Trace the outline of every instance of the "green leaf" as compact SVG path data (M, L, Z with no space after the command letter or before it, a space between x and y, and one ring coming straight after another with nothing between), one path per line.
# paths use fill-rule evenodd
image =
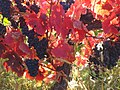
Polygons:
M10 26L11 24L11 22L5 17L3 20L3 25L6 26Z
M103 30L102 30L95 30L94 33L96 37L99 33L103 32Z

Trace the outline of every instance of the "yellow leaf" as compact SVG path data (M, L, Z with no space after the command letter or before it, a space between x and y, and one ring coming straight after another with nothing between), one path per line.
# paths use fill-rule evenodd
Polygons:
M6 26L10 26L11 24L11 22L6 18L4 18L3 21L3 25Z

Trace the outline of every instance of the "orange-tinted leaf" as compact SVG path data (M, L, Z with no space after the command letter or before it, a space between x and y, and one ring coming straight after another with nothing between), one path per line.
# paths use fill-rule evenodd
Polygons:
M114 24L119 22L119 19L117 22L113 22L116 20L115 17L116 16L114 12L105 20L104 21L102 24L102 27L105 33L109 33L118 34L118 31L116 27L115 29L116 26Z
M30 75L28 70L25 70L23 76L23 77L27 77L25 78L32 80L35 78L31 76Z
M53 64L56 69L58 66L61 66L65 63L61 61L56 59L57 60L53 60Z
M74 4L72 4L70 8L68 10L66 14L66 16L73 18L75 20L79 20L81 15L82 14L86 14L86 8L83 7L83 3L85 5L86 3L86 6L88 2L89 4L90 5L89 1L91 0L88 0L87 2L84 2L84 0L80 1L81 0L76 0Z
M10 67L8 66L7 62L4 62L3 65L7 72L10 71Z
M37 80L35 81L42 81L45 77L39 72L35 79Z
M77 62L76 60L77 64L76 62L77 66L84 65L88 62L87 61L81 58L83 57L79 56L77 57L76 58Z

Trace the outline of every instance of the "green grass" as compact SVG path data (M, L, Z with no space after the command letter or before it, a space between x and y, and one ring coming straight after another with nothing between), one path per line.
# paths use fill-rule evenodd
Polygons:
M10 71L8 72L6 72L6 71L2 64L3 64L4 61L7 61L3 59L0 59L0 90L49 90L50 88L54 83L50 83L49 85L44 83L43 81L42 84L38 85L40 84L38 83L34 80L29 80L23 77L18 77L15 73Z
M76 86L71 88L71 87L68 87L68 90L120 90L120 61L119 61L117 66L110 70L107 70L106 68L106 72L101 72L100 74L100 78L94 79L96 80L91 79L90 72L89 68L87 67L86 67L82 69L80 68L82 67L73 66L72 75L71 75L73 80L75 80ZM73 82L72 86L75 84Z
M119 61L118 65L111 70L108 70L100 75L101 77L101 79L98 78L97 80L92 80L90 75L89 74L90 72L88 67L86 67L82 69L81 70L81 66L79 67L78 67L74 65L73 64L70 76L72 79L72 81L67 83L69 83L68 85L68 89L66 90L120 90L120 63ZM10 71L11 72L6 72L6 71L2 65L2 63L6 60L0 59L0 90L50 90L50 87L54 85L54 83L49 84L45 84L43 81L42 84L38 86L38 85L35 80L29 80L23 77L19 77L14 73Z

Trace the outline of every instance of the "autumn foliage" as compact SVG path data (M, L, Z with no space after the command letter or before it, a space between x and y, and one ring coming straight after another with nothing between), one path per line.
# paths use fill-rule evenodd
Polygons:
M108 39L112 39L114 41L118 40L119 36L120 24L120 0L76 0L69 6L68 10L64 10L64 6L60 4L61 0L23 0L24 2L21 0L11 0L9 16L4 13L2 9L6 9L1 4L7 4L9 0L1 0L0 3L0 58L9 58L3 64L7 71L11 70L19 76L23 76L30 79L36 79L36 81L44 80L47 84L51 80L55 80L60 83L60 77L65 77L65 78L69 77L61 70L56 69L60 67L65 63L70 64L70 65L74 63L78 66L83 65L83 66L89 62L89 58L92 53L93 55L93 49L97 43L103 42ZM29 71L25 62L27 59L34 59L38 60L38 64L39 66L37 74L35 77L30 76ZM4 18L7 18L7 26L5 23ZM31 9L34 4L36 7L35 9ZM3 29L6 31L3 33ZM67 0L68 2L72 0ZM19 19L22 18L22 20Z

